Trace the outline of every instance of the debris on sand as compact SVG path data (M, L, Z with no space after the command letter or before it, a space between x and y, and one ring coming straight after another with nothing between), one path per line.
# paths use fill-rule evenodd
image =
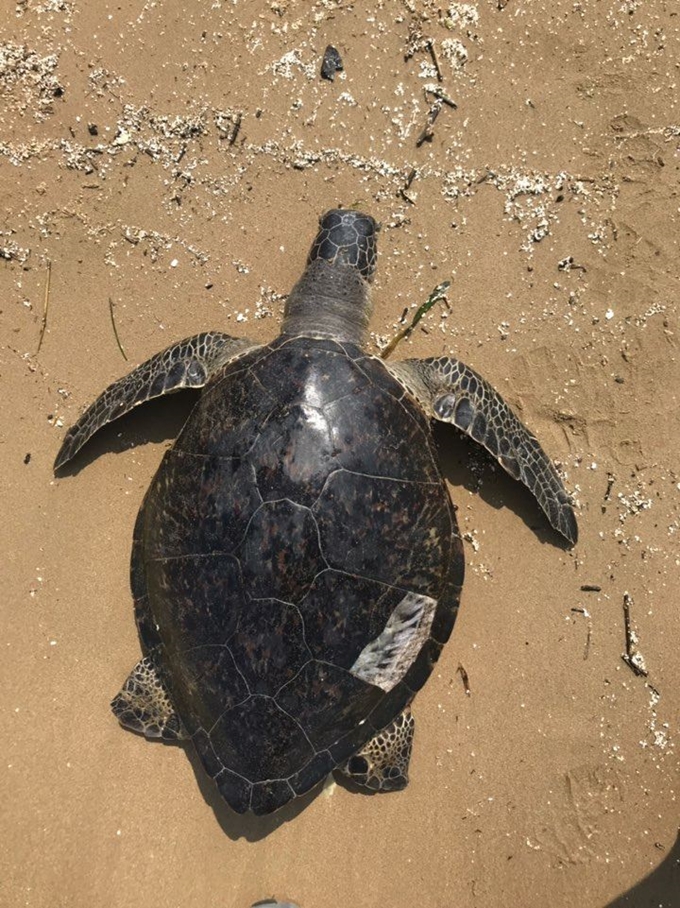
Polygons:
M21 110L22 114L31 110L34 118L39 121L44 119L52 113L54 99L62 97L65 89L55 75L59 57L56 53L41 57L37 52L24 45L7 42L0 45L0 89L4 97L4 104L10 103Z
M343 62L339 52L334 46L328 45L325 50L321 68L321 77L329 81L334 81L336 72L341 72L344 68Z
M622 659L631 669L637 675L643 677L648 677L648 672L645 660L638 648L639 639L637 633L632 626L630 610L633 600L629 593L625 592L623 598L624 623L625 643L625 651L622 655Z

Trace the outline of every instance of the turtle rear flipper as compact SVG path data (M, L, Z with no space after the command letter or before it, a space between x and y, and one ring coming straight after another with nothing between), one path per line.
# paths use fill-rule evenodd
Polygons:
M108 387L67 432L54 464L55 471L71 459L97 430L148 400L186 388L202 388L215 371L236 357L257 346L254 342L243 338L235 338L219 332L205 332L175 343L154 356Z
M338 770L356 784L374 791L396 791L404 789L408 783L408 770L411 754L415 723L409 707L391 723L369 741Z
M180 719L174 709L168 692L158 674L151 658L147 656L136 665L126 680L119 694L112 700L111 707L113 712L123 726L151 738L161 738L165 740L181 740L188 737Z
M454 425L487 449L513 478L521 481L532 493L553 527L574 546L578 537L577 522L569 496L556 469L533 434L522 423L499 393L473 369L455 358L440 357L419 360L414 359L387 365L388 369L419 402L433 419Z

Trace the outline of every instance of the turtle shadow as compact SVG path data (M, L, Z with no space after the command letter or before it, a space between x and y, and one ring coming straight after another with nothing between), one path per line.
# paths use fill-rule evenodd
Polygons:
M445 425L434 425L434 438L439 465L445 478L454 488L453 497L455 503L455 488L461 486L479 496L489 505L496 510L508 508L521 519L541 543L568 551L573 547L550 524L531 493L522 483L512 478L485 449L452 427Z
M260 841L285 824L293 820L311 804L323 789L323 783L317 784L313 789L289 802L274 813L263 816L258 816L252 813L240 814L231 809L221 796L213 780L207 775L193 746L189 743L183 746L195 776L198 787L205 802L211 809L223 832L232 840L244 839L250 842Z
M250 813L240 814L231 809L220 794L214 781L206 772L191 741L183 740L167 740L160 738L150 738L135 729L125 728L125 732L136 736L153 746L183 749L194 774L197 785L205 803L211 808L218 823L225 834L234 841L245 839L251 843L262 840L286 823L294 819L309 806L321 792L324 786L323 781L303 795L297 797L272 814L261 816Z
M199 399L200 389L182 389L181 393L168 394L148 401L98 430L77 454L56 472L57 477L75 476L104 454L113 453L117 454L150 443L160 443L177 437Z
M673 846L661 864L650 874L624 893L607 904L606 908L642 908L642 906L663 905L677 905L678 894L680 890L680 833Z

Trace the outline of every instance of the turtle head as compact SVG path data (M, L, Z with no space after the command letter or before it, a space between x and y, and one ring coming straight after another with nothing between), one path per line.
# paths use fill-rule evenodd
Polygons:
M377 261L377 235L380 227L371 216L352 210L330 209L319 220L319 230L310 250L305 271L289 295L286 305L282 329L284 335L331 338L340 341L347 341L362 345L365 341L372 308L369 292Z
M387 792L403 790L408 784L408 775L407 764L401 765L390 757L386 758L384 754L370 753L365 750L350 758L340 769L341 773L353 781L356 786L378 792Z
M356 269L366 281L372 282L377 260L377 235L380 225L370 216L353 210L331 209L319 218L319 231L309 253L308 265L317 260L325 261L334 266L338 265Z
M401 790L408 785L408 769L411 753L414 728L414 719L408 707L389 725L371 739L343 765L339 767L340 772L360 786L371 790L384 792Z

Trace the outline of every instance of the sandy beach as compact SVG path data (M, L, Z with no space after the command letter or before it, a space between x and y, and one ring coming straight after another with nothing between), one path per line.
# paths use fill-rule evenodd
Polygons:
M3 591L0 684L5 756L0 773L0 904L3 908L245 908L272 895L307 908L678 908L680 901L679 787L680 683L680 448L678 330L680 207L680 11L673 0L481 0L477 3L179 0L11 0L0 24L0 332ZM189 749L148 742L120 729L108 706L140 654L127 575L134 518L154 472L195 402L191 392L158 400L104 429L56 480L51 467L67 428L108 384L174 340L212 328L269 342L278 332L285 297L302 270L320 213L336 205L358 207L382 222L370 350L377 354L438 283L449 279L448 304L433 307L393 358L454 354L496 385L555 460L576 503L580 535L575 549L562 544L527 491L452 428L435 434L465 543L467 573L458 624L432 676L413 704L417 727L409 788L396 794L368 797L331 782L269 818L239 817L223 805ZM326 45L337 47L344 67L331 82L319 74Z

